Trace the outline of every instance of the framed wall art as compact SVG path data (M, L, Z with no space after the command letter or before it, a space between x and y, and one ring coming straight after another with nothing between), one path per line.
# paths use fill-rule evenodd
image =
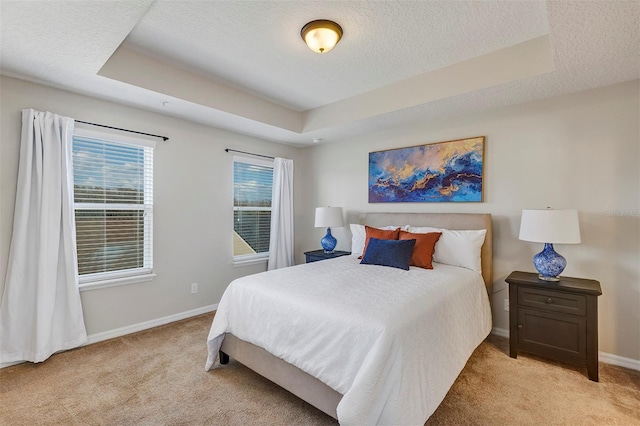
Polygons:
M484 136L470 138L369 153L369 203L400 202L483 202L483 182Z

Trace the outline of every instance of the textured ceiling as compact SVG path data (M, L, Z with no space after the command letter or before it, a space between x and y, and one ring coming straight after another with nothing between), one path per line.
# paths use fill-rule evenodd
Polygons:
M402 3L385 1L373 2L305 2L303 8L300 1L234 1L184 4L184 2L155 2L126 40L148 52L173 59L192 68L244 88L298 110L306 110L324 105L467 59L495 51L549 33L545 2L498 2L418 1ZM333 19L345 29L342 40L331 54L319 55L310 51L302 42L299 31L305 23L318 18Z
M3 70L12 71L30 77L57 80L64 80L66 75L71 72L81 74L95 75L128 34L143 17L153 0L126 0L124 1L79 1L75 2L45 1L0 1L1 45L0 61Z
M172 1L160 0L31 2L3 0L0 4L0 73L115 101L270 140L304 145L319 137L328 142L406 124L519 103L640 78L640 2L568 1L377 1ZM303 43L298 32L306 22L322 18L336 20L344 29L344 37L336 48L323 56L313 53Z

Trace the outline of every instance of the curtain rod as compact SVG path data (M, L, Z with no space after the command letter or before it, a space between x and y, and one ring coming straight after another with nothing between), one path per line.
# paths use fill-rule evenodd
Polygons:
M94 126L100 127L117 130L127 132L143 135L159 138L163 139L163 141L165 141L169 140L169 138L165 136L158 135L142 132L126 129L105 125L89 122L79 120L75 120L76 122Z
M266 158L273 159L275 159L275 157L264 155L258 154L242 151L231 149L227 148L226 150L225 148L225 152L235 152L250 155Z

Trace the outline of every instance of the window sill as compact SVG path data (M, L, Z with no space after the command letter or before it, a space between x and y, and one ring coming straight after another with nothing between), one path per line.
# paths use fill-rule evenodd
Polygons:
M238 260L234 259L233 264L234 267L240 267L254 265L264 263L265 265L268 261L268 257L260 257L258 258L244 259L240 259Z
M149 281L150 281L157 275L154 273L148 273L148 274L128 276L103 280L80 283L79 286L80 291L83 291L99 289L124 285Z

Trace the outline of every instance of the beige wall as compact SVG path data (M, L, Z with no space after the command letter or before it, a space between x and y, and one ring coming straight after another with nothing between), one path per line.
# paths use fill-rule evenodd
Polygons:
M14 210L21 123L21 109L28 108L53 112L86 121L102 123L147 132L170 136L169 142L158 141L154 154L154 258L156 278L149 282L85 291L81 294L88 334L93 334L156 319L218 303L225 288L233 278L266 269L265 264L233 268L232 263L232 155L224 152L225 147L290 158L295 160L296 181L302 181L303 162L298 160L302 150L224 131L132 108L10 78L2 77L0 81L0 178L0 295L4 286ZM199 293L191 295L189 285L194 282L199 282ZM295 184L296 199L303 201L302 186Z
M418 212L488 212L494 216L494 293L493 297L494 327L508 330L508 313L503 310L503 300L509 296L504 277L514 270L534 271L530 258L543 247L539 244L518 241L518 234L521 210L548 207L578 209L581 223L582 245L557 245L557 250L567 258L568 265L564 275L598 279L605 293L599 299L600 351L640 361L640 184L639 87L636 81L489 112L467 115L445 121L419 124L310 148L309 172L313 182L309 196L313 206L341 206L350 214L366 211ZM368 152L482 135L486 136L485 157L485 203L445 203L369 204L367 196ZM350 236L346 227L333 229L340 249L350 249ZM317 248L323 231L310 232L299 251ZM308 208L305 215L314 215Z

